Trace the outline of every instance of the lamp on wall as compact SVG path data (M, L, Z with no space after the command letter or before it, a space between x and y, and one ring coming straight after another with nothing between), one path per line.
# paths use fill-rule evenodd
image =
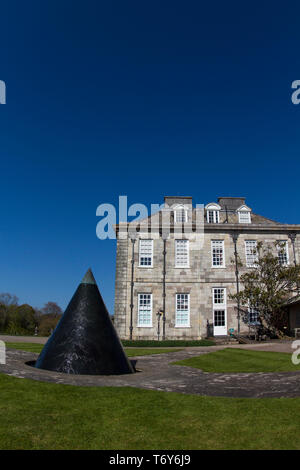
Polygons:
M157 314L157 319L158 323L157 330L158 341L159 341L160 335L160 320L164 313L164 312L161 308L160 311L159 309L157 313L156 316Z

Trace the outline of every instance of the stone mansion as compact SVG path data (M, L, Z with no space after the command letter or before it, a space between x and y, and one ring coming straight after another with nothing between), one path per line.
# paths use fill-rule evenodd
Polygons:
M114 323L121 339L158 339L158 323L161 339L201 339L206 337L209 323L211 333L215 336L225 336L231 328L238 332L248 331L248 323L239 317L236 302L230 299L229 294L235 294L240 287L239 276L255 263L257 242L270 243L281 240L284 250L277 253L283 264L296 263L300 262L300 225L282 224L252 212L242 197L219 197L217 203L210 203L203 207L193 206L192 197L164 197L164 205L158 212L145 219L137 222L137 230L130 236L128 229L130 224L121 222L116 226L117 246ZM249 322L255 322L257 313L254 308L249 308ZM165 229L164 219L169 221Z

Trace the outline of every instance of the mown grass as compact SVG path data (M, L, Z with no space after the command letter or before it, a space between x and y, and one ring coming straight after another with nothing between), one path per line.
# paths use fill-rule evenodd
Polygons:
M21 379L0 374L0 449L173 449L300 449L300 421L297 417L300 411L300 399L244 399L204 397L167 392L144 390L135 388L89 387L79 387Z
M173 348L169 349L153 349L133 348L125 349L126 353L128 357L132 357L148 355L153 354L159 354L171 352L176 352L182 350L178 348L177 349ZM8 343L7 341L6 346L10 348L27 351L36 353L40 353L44 345L40 344L32 343L23 343L19 342L13 343Z
M155 354L160 354L172 352L177 352L183 350L178 348L166 349L151 349L135 348L131 348L129 349L125 348L125 351L128 357L132 357L148 355Z
M233 349L227 348L218 351L205 354L173 363L173 364L198 368L206 372L228 373L249 372L279 372L300 370L300 365L294 365L291 360L292 350L291 354L287 353L257 351L242 349Z
M29 352L40 353L44 345L43 344L33 343L23 343L19 342L13 343L6 342L6 347L9 348L27 351Z

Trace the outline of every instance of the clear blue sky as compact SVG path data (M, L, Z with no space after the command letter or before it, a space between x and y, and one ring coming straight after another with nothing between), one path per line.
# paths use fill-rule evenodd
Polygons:
M0 105L1 206L0 229L0 292L13 292L24 302L40 307L49 300L58 302L64 309L88 266L92 268L107 306L113 312L115 264L115 241L100 241L96 236L96 207L103 202L117 203L119 195L128 195L128 202L161 203L164 195L191 195L198 204L215 201L218 196L246 196L246 202L255 212L286 223L300 223L299 203L300 147L300 106L293 105L290 98L292 81L300 78L300 2L243 2L155 1L79 1L53 0L19 1L1 2L0 57L0 78L7 84L7 105Z

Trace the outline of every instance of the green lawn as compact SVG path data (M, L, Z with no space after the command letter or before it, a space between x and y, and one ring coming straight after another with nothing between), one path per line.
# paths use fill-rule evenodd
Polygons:
M13 343L6 342L6 347L9 348L22 350L36 353L40 353L44 345L40 344L32 343L23 343L19 342Z
M173 348L169 349L153 349L133 348L125 349L126 353L128 357L132 357L148 355L153 354L157 354L180 351L182 349L178 349ZM44 345L33 343L25 343L17 342L15 343L6 343L6 346L9 348L17 349L36 353L40 353Z
M300 412L300 399L243 399L204 397L174 393L145 390L135 388L79 387L21 379L0 374L0 449L162 449L300 449L300 421L297 417Z
M294 365L291 360L292 351L291 349L291 354L287 353L269 352L240 349L233 349L228 348L218 351L205 354L173 363L173 364L198 368L206 372L215 372L219 373L236 372L274 372L293 371L300 370L300 365Z
M165 349L151 349L135 348L131 348L129 349L125 348L126 353L128 357L143 356L145 355L158 354L173 352L181 351L182 349L177 348Z

